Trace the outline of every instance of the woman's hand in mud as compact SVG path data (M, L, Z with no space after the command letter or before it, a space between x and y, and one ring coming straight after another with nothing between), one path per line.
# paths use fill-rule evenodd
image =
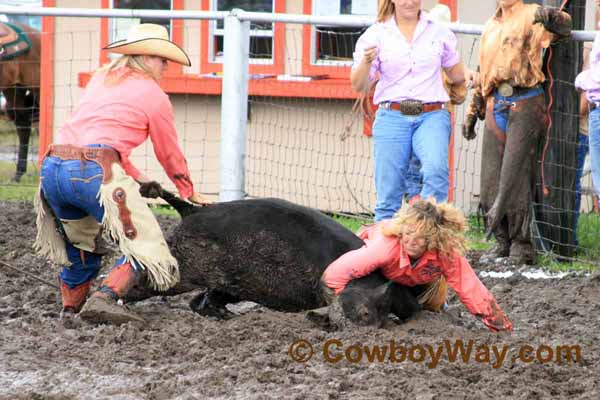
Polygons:
M201 206L205 206L211 204L213 202L205 198L195 191L188 199L190 202Z

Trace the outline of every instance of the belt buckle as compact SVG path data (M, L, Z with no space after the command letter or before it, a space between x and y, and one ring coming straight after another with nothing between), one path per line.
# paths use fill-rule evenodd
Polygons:
M514 91L513 87L509 84L505 82L502 82L498 87L497 89L499 94L504 97L509 97L513 95Z
M406 100L401 102L400 103L400 110L402 114L407 115L413 116L420 115L423 111L423 104L421 101L411 100Z

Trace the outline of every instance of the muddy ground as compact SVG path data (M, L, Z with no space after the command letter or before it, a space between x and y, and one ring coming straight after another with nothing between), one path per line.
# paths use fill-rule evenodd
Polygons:
M482 278L514 323L515 329L511 335L491 333L452 296L448 312L441 314L425 313L401 324L390 322L385 329L360 329L344 332L326 332L315 328L300 314L290 314L261 309L243 313L245 307L239 307L240 316L226 321L213 320L192 313L186 305L194 293L166 299L154 298L130 306L148 321L145 325L95 326L77 320L59 321L60 297L57 289L0 265L0 399L380 399L487 399L491 398L544 399L600 399L600 279L598 275L584 276L570 275L562 279L530 280L518 275L508 279ZM31 247L35 233L35 219L31 203L0 203L0 261L52 283L56 282L56 271L43 260L33 255ZM302 363L294 361L289 353L290 344L301 338L312 344L315 353L312 359ZM458 338L473 346L470 362L449 359L444 340L453 348ZM581 359L557 362L556 346L579 345ZM509 349L503 363L499 363L491 349L493 345ZM366 351L378 346L384 361L369 362ZM476 266L477 270L513 270L518 267L504 265ZM441 344L441 361L436 365L427 351L429 345L435 352ZM344 349L358 343L364 349L362 360L355 362L360 354L356 348L351 348L346 359ZM174 226L176 220L160 218L166 233ZM535 350L524 349L525 360L517 358L522 345L530 345ZM330 350L329 356L338 362L327 361L323 353L327 343ZM307 347L300 347L295 354L301 357L308 355ZM392 343L396 347L391 360L388 350ZM410 355L402 362L403 349Z

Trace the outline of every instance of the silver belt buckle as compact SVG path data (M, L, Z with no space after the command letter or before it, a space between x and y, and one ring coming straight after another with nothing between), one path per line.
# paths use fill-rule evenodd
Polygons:
M405 100L401 102L400 103L400 110L402 114L412 116L420 115L423 111L423 104L421 101L415 100Z
M390 110L390 104L392 103L388 102L382 102L379 106L385 110Z
M502 82L498 87L497 89L499 94L504 97L508 97L512 96L514 92L513 87L509 84L505 82Z

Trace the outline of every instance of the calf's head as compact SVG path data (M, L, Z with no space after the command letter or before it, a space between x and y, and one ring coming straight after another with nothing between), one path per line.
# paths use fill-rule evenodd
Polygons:
M372 279L369 285L359 279L353 284L348 286L337 296L333 300L329 306L314 310L308 311L306 315L308 319L320 327L327 329L335 329L342 330L349 327L356 326L368 326L381 327L384 323L390 310L391 302L392 282L384 282L375 287L372 287Z

